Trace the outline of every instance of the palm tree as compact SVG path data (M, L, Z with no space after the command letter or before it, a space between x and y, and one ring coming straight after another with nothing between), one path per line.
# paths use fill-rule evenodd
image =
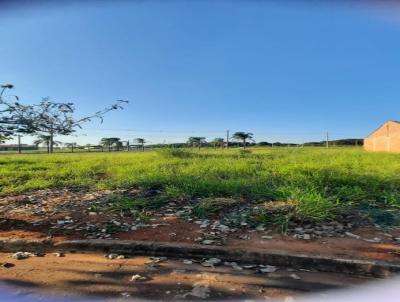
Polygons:
M219 146L222 148L224 146L224 142L225 142L224 138L215 138L213 141L214 145L214 149L218 148L216 147Z
M233 134L232 138L242 141L244 150L246 148L247 140L253 140L253 133L239 132L237 132Z
M37 146L41 145L41 144L46 146L47 148L47 153L50 153L51 149L50 150L51 140L52 139L51 135L47 135L41 134L42 135L38 135L36 140L32 143ZM58 141L54 141L51 143L56 146L61 144L62 143Z
M146 142L145 139L141 138L135 138L134 141L135 142L140 145L141 145L142 151L144 151L145 146L144 146Z
M205 137L189 137L188 142L188 144L192 146L192 147L197 146L198 146L199 151L200 149L202 144L206 142L205 139Z

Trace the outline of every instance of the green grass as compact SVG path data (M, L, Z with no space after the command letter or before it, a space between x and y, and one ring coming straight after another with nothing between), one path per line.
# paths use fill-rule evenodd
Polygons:
M274 201L283 201L295 205L291 214L295 219L318 221L330 220L353 209L357 209L364 212L371 217L377 217L392 224L396 215L388 216L387 212L381 213L382 210L397 211L400 207L400 155L384 153L368 153L356 148L333 148L327 150L323 148L254 148L248 151L232 150L184 150L178 149L137 153L114 153L31 155L0 156L0 195L39 189L61 187L108 188L112 189L137 187L161 189L164 199L181 200L197 198L233 197L251 202ZM198 207L198 215L202 216L211 211L209 201Z

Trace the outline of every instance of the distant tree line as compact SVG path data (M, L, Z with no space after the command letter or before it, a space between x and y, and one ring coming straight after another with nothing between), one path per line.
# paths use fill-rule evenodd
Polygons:
M99 144L88 144L81 146L75 142L63 143L56 141L53 142L55 146L68 148L73 152L78 149L82 150L83 149L88 151L92 150L103 151L123 151L138 150L143 151L147 148L186 148L190 147L199 149L204 148L222 149L227 147L226 139L220 138L216 138L207 142L205 137L189 137L186 143L171 143L147 144L147 141L143 138L136 138L124 141L117 137L107 137L100 140ZM298 147L305 146L326 147L326 141L316 142L310 142L302 144L279 142L269 143L271 142L261 141L256 143L251 135L251 141L247 141L250 136L246 136L246 141L243 140L242 136L237 136L233 135L230 139L228 147L230 148L235 147L235 148L240 147L242 148L258 146L263 147ZM362 146L364 140L360 139L342 139L340 140L333 140L329 142L331 146ZM34 142L35 145L45 145L49 153L49 143L50 137L45 135L39 135Z

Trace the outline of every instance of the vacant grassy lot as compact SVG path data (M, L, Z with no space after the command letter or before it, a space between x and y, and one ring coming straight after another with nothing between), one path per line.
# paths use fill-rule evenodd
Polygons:
M355 210L364 212L378 222L393 224L397 221L397 210L400 206L400 154L367 153L360 149L346 148L337 149L309 148L260 148L247 151L239 150L205 150L197 151L176 149L138 153L117 153L33 155L10 156L4 155L0 156L0 195L24 191L56 187L117 188L129 188L136 187L161 190L164 197L174 200L187 200L195 198L202 198L206 201L200 211L211 211L219 207L211 202L213 197L231 197L244 201L258 203L264 201L283 201L290 209L290 218L308 221L319 221L330 220Z

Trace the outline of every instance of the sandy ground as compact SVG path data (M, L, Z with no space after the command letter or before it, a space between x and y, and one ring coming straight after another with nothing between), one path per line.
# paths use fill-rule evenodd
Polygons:
M0 269L1 294L9 293L12 297L38 298L51 297L75 298L80 297L113 300L145 299L158 300L194 300L203 299L207 300L238 299L274 299L290 301L292 297L312 293L328 295L335 289L354 287L370 281L372 279L352 277L346 275L306 271L295 271L288 268L279 268L276 272L264 274L251 269L236 270L229 266L223 265L214 267L205 267L197 263L189 264L184 264L182 260L167 259L154 266L145 265L149 257L136 257L128 259L120 259L110 260L99 254L67 254L63 257L58 257L52 254L48 254L42 257L32 257L22 260L13 259L10 254L2 253L0 257L0 261L3 265ZM131 280L133 275L139 275L146 279L135 282Z

